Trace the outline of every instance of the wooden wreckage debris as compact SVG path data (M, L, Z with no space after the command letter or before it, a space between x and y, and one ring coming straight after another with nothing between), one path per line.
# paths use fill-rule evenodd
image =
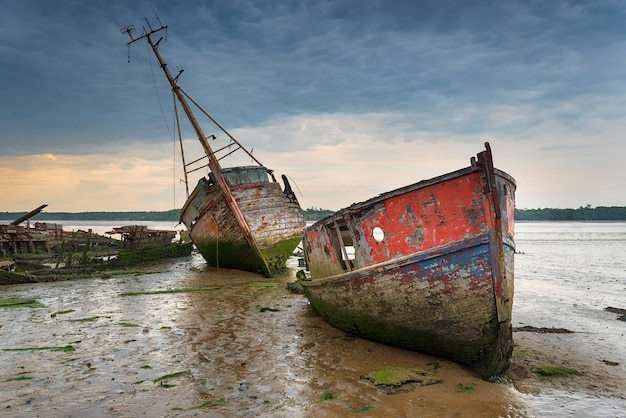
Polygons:
M87 230L65 231L61 224L42 222L30 223L30 218L40 212L47 205L43 205L37 209L8 224L0 224L0 284L8 284L63 280L73 277L83 277L98 271L110 268L121 268L140 263L149 262L171 257L188 256L192 250L192 244L181 240L176 241L177 232L173 230L154 230L142 225L131 225L113 228L107 235L121 234L120 239L94 233L91 229Z
M130 226L115 227L108 234L120 234L122 237L122 247L129 250L139 250L153 248L168 245L172 243L178 233L173 230L157 230L149 229L145 226L141 225L128 225Z
M35 253L39 251L51 252L51 247L62 242L64 232L61 225L50 223L46 223L36 222L31 228L30 219L41 212L48 204L44 204L13 221L8 224L0 224L0 260L4 260L12 255L16 255L24 253ZM27 225L20 225L25 221Z
M0 258L6 258L13 254L32 253L39 251L50 252L54 245L62 242L64 232L61 225L48 223L41 223L37 222L33 226L8 224L10 225L0 225Z

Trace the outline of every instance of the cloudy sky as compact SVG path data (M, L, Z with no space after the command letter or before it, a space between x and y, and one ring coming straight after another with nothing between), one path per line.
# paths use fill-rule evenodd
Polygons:
M288 175L303 207L338 209L388 190L461 168L490 141L496 166L517 178L517 208L600 206L626 206L626 34L626 2L619 0L574 1L558 0L429 1L383 0L205 0L4 0L0 6L0 211L26 211L46 203L50 212L165 210L181 207L184 201L180 156L175 147L172 94L145 41L128 48L120 28L133 24L139 36L146 19L156 26L155 14L169 29L159 48L171 70L185 68L178 83L271 170ZM185 141L197 144L191 131L185 130ZM207 134L218 133L211 125L204 125Z

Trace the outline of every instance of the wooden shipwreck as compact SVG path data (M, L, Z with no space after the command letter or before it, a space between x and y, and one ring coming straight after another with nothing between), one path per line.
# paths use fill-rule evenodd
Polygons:
M58 224L37 222L31 227L30 219L41 212L48 205L44 204L13 221L8 224L0 224L0 259L6 259L18 254L29 253L34 253L38 251L50 252L53 246L57 245L64 239L62 226ZM20 225L25 222L25 225Z
M87 276L95 272L112 268L122 268L136 264L156 261L167 258L191 255L191 244L176 240L177 232L173 230L154 230L142 225L130 225L113 228L109 235L120 234L120 239L93 233L91 229L67 231L60 224L45 222L35 222L32 226L29 219L39 213L47 204L36 209L8 224L0 224L0 285L60 280L65 280L71 277L80 277Z
M486 142L486 150L478 154L469 167L385 193L364 202L355 204L321 220L306 229L303 236L304 253L311 279L301 281L304 291L314 308L331 324L352 334L396 346L452 360L469 367L485 378L501 374L508 368L513 347L511 321L513 299L514 223L514 199L516 184L511 176L493 167L491 149Z
M126 225L128 226L117 227L113 228L108 234L112 235L116 234L120 234L123 248L130 250L140 250L171 245L176 237L177 233L175 230L157 230L151 229L144 225Z
M154 30L147 19L141 37L133 37L134 27L130 26L121 30L130 37L129 47L138 41L145 39L155 55L172 89L177 123L178 119L178 104L182 108L189 121L202 148L203 157L186 163L180 126L178 130L185 176L184 183L189 184L189 174L201 169L208 169L208 174L200 178L192 192L187 188L187 199L181 211L180 221L188 228L190 238L209 265L227 268L233 268L262 273L268 277L284 266L287 259L301 240L301 234L305 224L304 214L286 176L282 176L284 188L276 181L273 171L267 168L187 94L177 83L183 69L174 77L159 52L159 45L163 38L154 39L158 33L168 28L157 19L159 27ZM190 102L222 133L218 136L214 135L206 136L192 111ZM231 157L238 151L254 165L237 165L228 168L222 167L221 159Z

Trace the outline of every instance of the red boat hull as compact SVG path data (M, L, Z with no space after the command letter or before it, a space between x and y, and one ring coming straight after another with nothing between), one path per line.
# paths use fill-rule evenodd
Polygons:
M503 373L508 367L512 350L511 315L513 299L513 261L514 257L513 226L515 182L509 175L493 168L489 148L470 167L386 193L368 201L350 206L306 229L303 244L311 278L302 282L306 294L314 308L334 326L356 335L389 344L449 359L470 367L485 378Z

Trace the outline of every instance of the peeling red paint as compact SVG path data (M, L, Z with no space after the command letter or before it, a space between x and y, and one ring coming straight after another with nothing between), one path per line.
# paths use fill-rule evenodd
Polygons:
M485 198L482 192L479 173L474 172L460 178L424 189L420 189L385 200L382 210L361 221L360 228L365 231L372 231L377 225L386 232L384 243L376 243L371 234L364 234L369 245L373 263L384 261L388 259L430 249L450 241L456 241L485 231L487 227L485 220L483 206Z

